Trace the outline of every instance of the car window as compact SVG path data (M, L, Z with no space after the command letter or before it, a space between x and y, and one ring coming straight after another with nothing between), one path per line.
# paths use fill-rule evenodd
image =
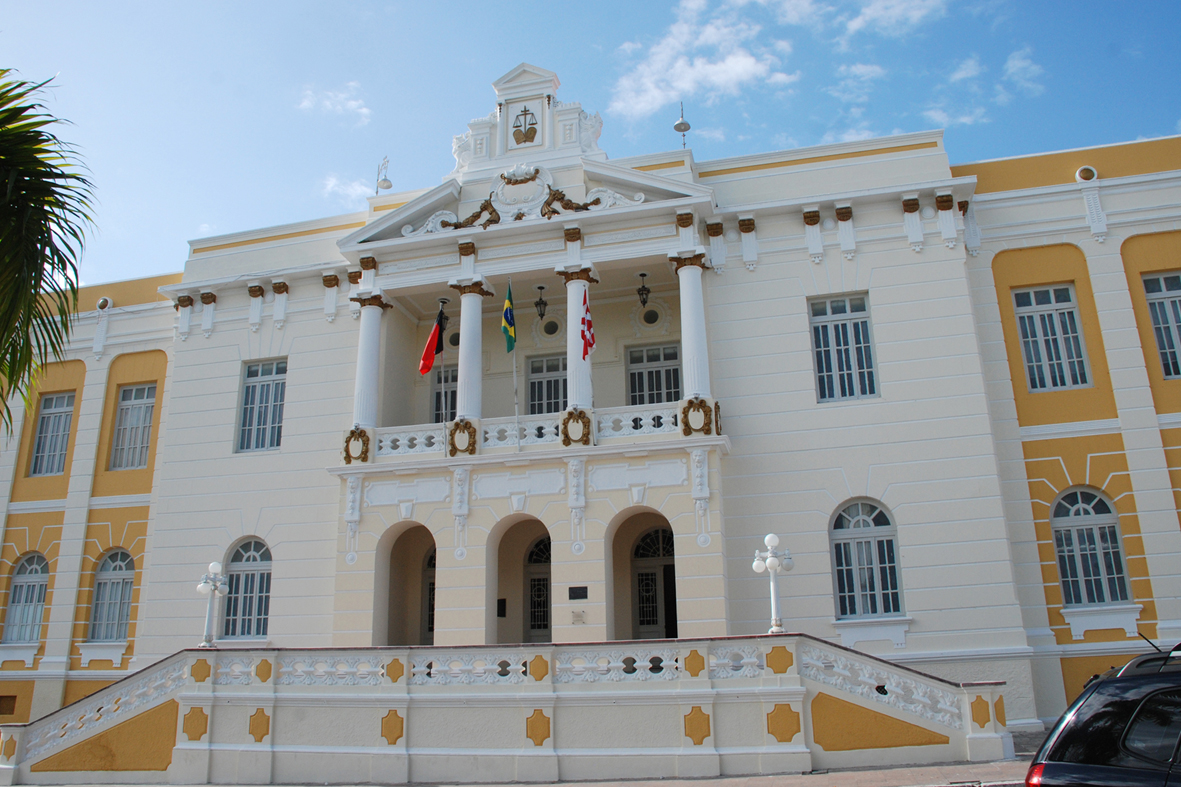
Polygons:
M1099 686L1076 711L1062 730L1050 751L1048 759L1059 762L1120 767L1134 763L1143 768L1144 762L1134 759L1121 749L1120 743L1128 723L1141 703L1144 692L1131 685L1116 683Z
M1123 746L1131 753L1158 762L1167 762L1171 760L1181 732L1181 689L1152 695L1140 706L1128 727Z

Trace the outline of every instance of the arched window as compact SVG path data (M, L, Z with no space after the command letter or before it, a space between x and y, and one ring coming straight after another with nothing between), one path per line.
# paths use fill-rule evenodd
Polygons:
M677 637L676 590L674 557L674 533L666 526L651 529L641 535L637 540L632 552L634 636L641 639L658 638L673 638Z
M229 590L226 598L223 637L230 638L263 638L267 636L271 579L271 555L265 543L259 540L249 540L237 547L230 559L227 574Z
M46 559L38 554L31 554L22 559L14 571L3 635L3 642L39 642L48 582L49 568Z
M1064 603L1068 605L1119 603L1129 600L1118 529L1118 516L1110 502L1096 493L1084 490L1073 490L1063 495L1055 504L1052 511L1052 526Z
M526 569L525 574L527 598L527 640L531 642L550 642L551 614L550 585L551 541L550 536L543 536L534 543L526 555Z
M100 563L96 575L89 634L89 641L126 641L129 623L135 566L131 555L123 550L117 550L107 555Z
M859 502L848 505L839 511L834 519L831 534L833 548L838 618L892 615L901 613L901 594L895 542L896 530L888 514L877 504L870 502Z
M674 539L672 530L668 528L658 528L649 531L641 536L635 546L633 555L635 559L670 558L674 557Z

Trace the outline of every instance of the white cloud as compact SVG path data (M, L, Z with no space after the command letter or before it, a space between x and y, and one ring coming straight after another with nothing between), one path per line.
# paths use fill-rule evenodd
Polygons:
M635 51L642 48L642 44L638 41L630 41L622 43L617 49L617 51L625 55L629 55Z
M698 129L692 129L694 133L700 136L713 141L721 142L725 142L725 130L722 128L700 128Z
M216 225L206 223L202 223L198 228L197 233L197 237L206 237L215 234L216 230Z
M322 91L318 92L306 87L297 108L308 111L318 110L325 113L341 115L356 115L356 125L364 125L368 123L372 113L363 100L359 95L361 88L359 83L354 81L346 84L343 90L335 91Z
M784 56L790 55L793 50L792 42L787 40L776 40L772 42L773 48L780 54Z
M1044 86L1035 80L1043 74L1043 67L1033 62L1030 56L1032 52L1030 46L1010 54L1004 66L1004 78L1031 96L1040 95L1044 90Z
M372 186L368 183L362 180L344 181L334 175L328 175L322 182L322 195L327 198L332 198L337 202L347 207L354 208L364 207L366 198L370 193Z
M841 65L837 71L837 76L842 79L838 84L827 88L827 92L842 102L854 104L866 102L872 89L872 82L885 76L886 72L882 67L875 64L868 64L858 63Z
M785 133L780 132L774 135L772 139L773 144L779 148L786 149L799 147L799 144L795 138Z
M681 0L676 12L676 19L661 40L651 47L643 60L616 82L609 110L630 118L646 117L679 100L702 93L710 100L721 94L737 94L746 86L763 82L779 85L792 81L791 76L773 71L780 62L775 56L760 49L755 53L750 50L761 28L737 19L701 19L706 7L706 0Z
M1012 99L1012 94L1007 91L1002 84L998 83L995 87L994 102L999 105L1003 106L1008 104Z
M829 132L825 134L821 141L822 144L831 144L837 142L844 142L859 141L872 138L877 136L874 132L866 128L851 128L839 133L833 132Z
M767 79L768 84L776 86L781 86L793 83L797 81L801 78L801 72L797 71L792 74L788 74L777 72L770 75Z
M832 8L821 3L814 2L814 0L780 0L770 3L774 10L778 21L783 24L794 25L816 25L821 22L832 12Z
M863 2L859 13L845 24L846 37L865 30L889 36L898 36L906 33L923 22L943 16L946 10L946 0L870 0Z
M972 125L983 122L988 122L984 108L977 107L969 112L956 115L952 115L940 108L934 108L923 112L924 117L930 120L938 126L945 128L956 125Z
M984 70L977 56L974 55L960 63L948 79L949 82L953 83L973 78L981 74Z

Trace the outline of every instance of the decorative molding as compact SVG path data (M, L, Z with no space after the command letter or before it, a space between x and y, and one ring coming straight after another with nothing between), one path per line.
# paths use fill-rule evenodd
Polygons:
M709 458L708 451L704 449L695 449L690 452L691 488L691 495L694 500L696 532L697 530L696 542L700 548L708 547L711 542L712 518L709 503L711 495L708 483L709 465Z
M209 338L213 330L216 305L216 294L212 292L202 292L200 295L200 301L202 305L201 318L201 326L204 337Z
M362 463L368 462L369 458L370 438L366 430L362 429L358 426L355 426L346 436L344 440L343 451L343 457L346 465L351 464L355 458ZM355 455L351 452L351 446L353 442L360 442L361 447L359 453Z
M801 643L798 653L800 658L799 673L802 678L825 684L860 697L956 730L964 728L960 696L935 684L901 672L888 669L883 662L873 662L856 658L852 652L839 653L808 643ZM884 687L884 693L877 690L879 686Z
M9 502L6 508L7 513L13 514L20 513L39 513L64 511L68 502L67 498L59 499L24 501L17 501Z
M645 484L649 487L685 486L688 482L688 464L686 459L664 459L649 461L637 466L626 463L612 464L598 464L591 466L587 474L588 489L597 492L628 490L634 484Z
M475 456L477 440L477 429L470 421L463 419L453 422L447 433L448 449L448 455L453 458L459 453ZM458 443L466 440L461 447Z
M118 669L128 645L127 641L117 641L113 642L77 642L80 653L82 667L88 667L93 660L111 660L114 669Z
M253 678L254 657L248 653L239 652L221 654L217 661L214 678L214 685L251 685Z
M674 266L674 274L684 267L696 267L704 269L707 267L703 253L689 256L670 256L669 260Z
M375 271L377 267L377 263L375 258L371 256L360 257L359 266L362 272L369 271Z
M920 205L917 193L902 194L903 220L904 228L908 241L915 252L921 252L923 245L923 232L921 215L919 211Z
M205 306L209 306L213 305L217 302L217 298L215 292L202 292L200 295L200 301Z
M578 227L568 227L564 229L563 235L565 243L573 243L582 241L581 229Z
M568 447L573 444L590 445L592 429L591 418L586 412L580 409L573 409L566 412L561 422L561 440L563 446ZM580 431L576 437L571 435L571 427L575 423Z
M369 296L349 298L351 301L356 303L361 307L376 306L384 310L393 308L392 304L385 303L382 294L375 294Z
M1082 640L1088 630L1122 629L1128 637L1137 637L1137 626L1143 606L1139 604L1111 604L1098 606L1063 606L1060 611L1070 627L1073 640Z
M489 500L509 498L513 495L540 495L549 496L561 494L567 490L567 475L559 468L528 470L523 473L478 473L472 481L471 487L472 493L477 500Z
M484 288L484 280L478 280L468 284L451 284L450 287L460 293L460 295L475 294L485 297L493 296L493 293Z
M726 263L728 252L724 231L724 226L721 220L706 223L706 232L710 246L710 259L711 265L717 274L723 273Z
M980 249L982 240L979 226L976 220L974 206L974 202L960 202L962 212L963 210L964 230L964 239L965 247L971 256L978 256Z
M957 230L954 210L955 204L953 195L950 191L936 193L936 205L938 226L943 240L947 248L951 249L955 247L957 239Z
M563 270L556 271L557 275L561 276L567 285L572 281L577 280L587 281L589 283L598 284L599 280L594 274L591 268L583 268L571 271Z
M1118 418L1108 419L1048 424L1024 427L1020 427L1020 437L1024 441L1085 436L1093 436L1120 432L1120 423Z
M445 476L419 477L412 480L392 480L374 481L366 484L364 494L364 506L368 507L426 503L442 503L451 501L452 479ZM458 468L456 472L461 469L466 472L468 468ZM409 519L410 515L402 518Z
M673 681L681 678L681 669L678 662L679 652L673 648L649 648L638 645L634 649L617 648L594 651L559 651L555 656L554 682L558 684L581 683L600 683L641 682L653 680Z
M527 674L527 654L522 651L500 651L484 652L476 650L467 650L450 652L438 650L420 653L412 651L409 684L438 686L482 684L501 685L524 684Z
M356 562L359 539L359 523L361 515L361 501L362 479L356 475L347 477L345 495L346 549L346 563L351 566Z
M748 270L754 270L757 264L759 248L754 218L753 214L740 214L738 225L741 241L742 258Z
M279 668L276 683L282 685L326 686L378 686L383 684L385 675L383 654L344 655L308 653L292 655L282 654L278 660Z
M1168 428L1177 428L1181 427L1181 412L1175 413L1160 413L1157 417L1159 427L1163 429Z
M764 662L762 648L751 645L719 645L709 649L710 679L717 680L740 678L763 678Z
M688 437L695 433L699 432L705 435L711 435L713 431L712 423L713 419L713 413L711 405L707 400L700 398L685 400L681 408L680 424L683 436ZM698 412L701 416L701 426L693 426L694 416Z
M22 661L27 668L33 667L36 655L41 645L41 640L33 642L23 643L6 643L0 644L0 663L7 661Z
M833 622L833 626L841 636L841 644L845 647L854 648L861 641L890 640L895 648L905 648L906 637L912 617L889 617L854 619L838 619Z
M104 509L146 506L150 505L151 495L146 493L144 494L102 496L89 498L88 509ZM16 504L10 503L8 507L9 512L15 512ZM64 500L60 503L64 504Z
M1107 233L1107 218L1102 206L1098 187L1081 189L1085 207L1085 215L1093 237L1096 242L1104 243Z
M850 261L854 259L856 248L856 233L853 218L853 210L850 203L836 203L836 212L837 226L839 243L844 258Z
M805 226L805 239L811 261L816 264L823 263L823 240L821 232L821 218L818 204L802 206L802 213Z

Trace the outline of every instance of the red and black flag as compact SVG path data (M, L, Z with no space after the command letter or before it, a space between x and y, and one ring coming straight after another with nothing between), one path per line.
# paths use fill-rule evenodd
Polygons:
M431 371L436 355L443 353L444 343L443 331L447 320L441 303L436 320L421 357L419 368L421 375L426 375Z

